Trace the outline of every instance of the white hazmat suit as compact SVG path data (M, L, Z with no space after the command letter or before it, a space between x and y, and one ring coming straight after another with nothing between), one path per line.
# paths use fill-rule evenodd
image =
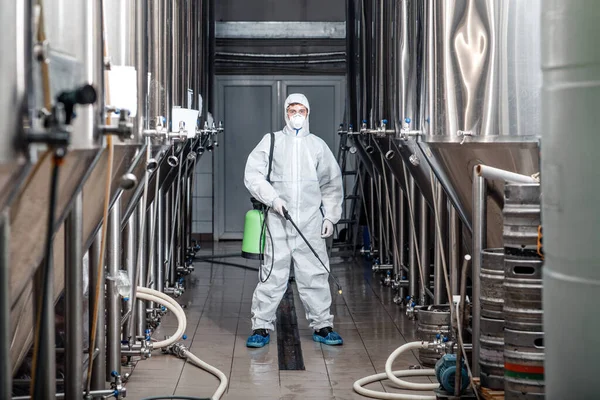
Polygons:
M275 132L271 184L267 180L271 135L267 133L249 156L245 170L245 185L253 197L270 207L277 198L284 201L291 217L329 269L329 264L325 240L321 235L325 218L335 225L341 219L343 198L342 176L340 168L332 152L322 139L310 133L309 124L310 107L307 98L301 94L292 94L285 101L284 112L286 125L282 131ZM267 236L264 261L261 268L263 279L267 276L273 263L272 273L265 283L259 282L253 296L252 307L252 330L262 329L273 330L278 306L287 288L291 261L294 262L295 281L311 327L315 330L333 326L333 317L330 313L331 293L328 281L329 275L291 224L272 209L268 217L268 230L273 242ZM308 108L308 114L300 129L295 129L288 118L287 109L290 104L300 104Z

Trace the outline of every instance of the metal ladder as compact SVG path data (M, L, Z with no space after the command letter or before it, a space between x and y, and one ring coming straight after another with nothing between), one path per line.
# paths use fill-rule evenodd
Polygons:
M336 240L333 242L331 255L339 257L352 257L356 256L359 230L359 221L361 206L361 198L359 194L359 164L357 158L348 160L348 154L353 146L351 137L353 132L351 124L348 130L345 130L342 123L337 131L340 136L340 142L338 150L337 159L342 173L344 193L344 199L342 211L342 218L336 227ZM351 183L347 181L352 177ZM341 235L344 230L346 235ZM343 228L338 231L341 226Z

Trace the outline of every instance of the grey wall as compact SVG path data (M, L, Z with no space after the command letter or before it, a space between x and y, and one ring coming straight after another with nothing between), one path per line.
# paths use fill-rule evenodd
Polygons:
M339 21L345 21L345 0L230 0L217 0L215 3L215 17L216 21Z

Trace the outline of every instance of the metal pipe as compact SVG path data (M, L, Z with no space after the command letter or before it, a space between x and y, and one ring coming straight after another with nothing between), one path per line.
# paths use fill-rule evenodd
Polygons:
M165 23L162 17L164 12L161 1L156 0L152 2L151 16L149 18L151 39L148 44L149 52L152 56L148 58L152 84L150 85L152 90L151 98L149 102L150 108L148 119L152 120L161 115L166 116L163 110L163 95L162 91L164 82L164 74L163 70L164 66L164 58L162 42L164 38L163 32ZM146 3L142 0L141 3Z
M164 280L168 285L172 285L171 274L170 275L171 267L171 261L166 257L170 254L169 250L171 241L171 224L173 223L172 218L172 190L167 188L165 195L165 210L164 231L164 235L163 268L165 276Z
M105 347L106 341L105 318L105 285L99 285L100 289L97 306L100 311L98 314L96 338L96 350L100 350L98 354L93 361L93 367L91 383L91 390L101 390L105 388L106 366L106 356ZM102 236L99 232L94 239L93 243L89 251L90 280L89 287L94 289L97 285L97 280L99 269L101 270L100 282L105 282L105 274L104 263L98 263L100 257ZM89 310L91 316L96 306L96 297L90 296ZM90 330L93 322L91 318L89 319Z
M155 208L156 200L149 204L147 212L146 210L147 241L148 245L147 250L147 263L141 266L146 269L146 278L144 286L149 287L147 288L155 289L155 284L156 280L155 273L155 256L151 255L153 249L155 244L151 243L152 233L155 229L156 224L155 215ZM148 308L154 308L154 302L148 302Z
M387 259L388 255L387 250L387 237L385 233L385 222L383 216L382 209L384 206L384 200L382 195L381 186L382 175L378 175L375 183L377 200L379 204L377 208L378 212L378 218L379 222L378 226L379 238L379 257L381 264L387 263Z
M171 61L172 61L172 35L173 33L171 29L167 29L168 25L168 21L172 21L173 17L172 1L163 1L163 12L162 19L160 22L162 26L161 35L163 42L161 49L165 56L163 58L163 70L164 76L161 82L164 86L164 115L167 121L167 129L171 121L171 115L174 97L172 79L172 73L173 69Z
M397 196L396 181L392 176L391 183L391 189L388 195L390 199L390 222L392 226L392 230L394 233L394 244L392 247L393 253L394 275L394 279L401 275L402 269L401 271L402 266L400 263L400 248L401 244L398 240L398 218L396 218L397 206Z
M163 188L161 187L158 194L157 201L157 222L155 238L156 238L154 245L156 253L155 265L156 271L156 289L160 292L164 292L164 239L165 221L166 217L165 212L165 193Z
M180 13L184 20L182 35L184 43L182 47L185 51L183 78L183 89L185 93L186 102L182 105L187 108L191 108L193 106L189 102L188 95L188 91L193 89L191 83L191 62L194 57L190 56L194 54L192 46L192 36L191 25L192 11L191 4L194 0L184 0L184 8Z
M176 106L184 106L181 101L182 88L180 83L181 73L181 54L183 50L181 47L180 38L181 22L180 18L181 8L181 0L170 1L172 9L170 14L171 30L171 46L170 50L172 67L171 72L171 80L172 102L171 107ZM172 129L176 129L176 127L172 125Z
M447 298L446 287L443 268L442 257L446 251L447 247L447 219L448 215L447 208L447 199L441 183L437 181L436 186L436 207L439 220L441 235L438 235L437 229L435 232L436 240L435 239L434 262L434 304L445 304ZM440 240L439 236L441 236L442 246L439 245Z
M450 256L449 254L450 266L450 278L452 293L458 293L459 289L459 271L461 248L460 232L461 230L460 219L459 214L451 203L452 202L447 202L450 209L449 224L449 248Z
M75 398L81 395L83 388L83 338L81 330L83 325L83 246L83 195L81 191L76 197L71 211L66 221L65 232L65 268L66 336L66 358L65 393L68 398Z
M190 172L187 179L188 181L186 195L186 225L187 229L186 236L186 251L192 247L191 237L193 232L192 223L193 225L193 203L193 187L195 171L195 168L190 168ZM191 164L195 166L195 162Z
M407 265L406 260L406 226L405 193L399 188L398 199L398 240L400 248L400 256L399 258L400 264L403 268ZM404 274L403 272L400 273Z
M477 176L485 178L491 180L499 180L508 182L513 183L538 183L538 181L532 177L507 171L500 169L488 166L481 164L475 166L475 172Z
M215 65L214 65L216 41L215 34L216 25L215 20L216 20L215 13L215 0L203 1L207 8L203 21L205 26L206 52L203 57L206 61L206 66L203 75L206 79L205 88L206 92L204 96L206 106L205 110L207 111L214 109L213 100L215 99L214 95L213 82L215 74Z
M544 100L542 104L542 205L543 245L545 263L543 269L543 317L545 336L545 395L547 400L568 399L590 399L598 397L598 361L600 357L600 320L598 316L598 294L600 290L600 269L598 265L598 234L600 227L597 149L600 145L600 138L597 133L598 117L594 104L599 104L600 58L597 48L600 37L597 20L600 10L600 1L571 0L542 1L542 55ZM574 132L568 138L566 132Z
M107 277L107 322L107 352L106 377L110 382L112 371L117 371L120 375L121 371L121 358L120 354L121 346L121 300L116 279L118 276L121 257L120 202L118 198L114 203L109 215L108 228Z
M371 203L371 217L372 229L370 233L371 237L371 249L376 251L376 247L381 238L377 238L375 232L376 228L375 211L375 202L376 202L374 190L374 178L369 176L369 192ZM380 258L382 253L379 253ZM376 244L376 239L378 240Z
M179 259L178 266L185 266L186 254L187 213L186 209L187 203L186 199L187 193L188 184L187 177L187 173L184 174L179 177L180 181L180 204L178 213L179 223L180 228L179 233L178 247ZM185 172L187 172L188 168L188 161L183 161L186 162Z
M418 293L418 279L417 249L415 241L416 233L414 229L409 229L409 296L415 299ZM409 194L410 198L409 201L412 207L409 207L409 213L414 213L417 197L415 181L412 176L409 179ZM415 220L417 216L413 215L411 218Z
M480 276L482 257L482 250L486 248L487 206L487 189L485 179L478 174L475 167L473 173L473 252L472 275L472 300L473 360L479 360L480 348L479 338L480 336ZM479 363L475 361L472 366L472 372L474 377L478 377L480 372Z
M199 61L203 54L199 51L199 43L200 37L199 32L200 26L204 23L198 17L201 4L195 1L191 1L191 6L190 17L192 22L190 35L191 37L191 54L196 54L196 57L191 57L190 73L191 81L191 88L193 91L193 96L191 108L199 111L198 96L200 93L199 86L199 82L201 70L199 67ZM201 112L199 116L201 118Z
M426 289L429 289L430 285L430 277L431 273L430 256L429 223L430 223L429 216L430 214L428 205L425 198L422 194L420 197L420 213L419 218L420 226L419 230L420 240L420 245L421 264L423 284L420 287L420 304L424 305L428 303Z
M261 53L259 54L255 53L233 52L216 52L214 56L235 57L262 58L298 58L327 57L344 57L347 55L346 52L329 52L315 53L293 54L275 54Z
M391 228L391 220L390 197L388 184L387 177L384 169L384 174L381 180L380 180L382 187L380 187L380 191L383 202L382 207L382 212L384 219L384 231L386 238L386 255L393 257L393 238ZM391 260L387 259L386 263L394 264L396 260L392 258ZM386 167L382 161L382 168Z
M123 258L123 264L128 273L129 279L133 284L135 277L135 272L137 256L137 251L136 244L139 239L137 230L138 226L137 214L134 211L127 222L124 231L125 242ZM126 338L134 338L136 334L133 324L127 324L127 331L123 333ZM132 313L134 305L132 301L128 301L123 304L125 313Z
M95 147L98 142L95 126L103 122L100 117L104 104L104 89L103 36L101 31L102 23L102 2L96 1L84 1L77 9L81 14L72 16L77 19L81 27L82 37L76 42L80 45L73 49L74 56L81 62L81 82L92 84L96 90L98 99L94 105L78 105L77 110L77 117L73 121L73 131L78 133L71 136L70 149L87 149ZM64 9L58 12L65 12Z
M147 0L136 0L135 7L135 66L137 73L137 113L135 121L135 136L134 140L140 143L143 139L142 131L147 128L148 118L146 114L146 105L149 95L147 91L148 83L148 64L145 59L148 53L148 36L149 32L148 25L150 22L148 18L148 9ZM151 53L152 57L156 57L156 53Z
M9 398L12 394L12 367L10 350L11 336L10 311L11 311L10 298L10 249L9 245L10 235L10 215L7 209L0 214L0 362L3 366L0 370L0 394L2 398Z
M127 329L129 331L133 330L132 326L136 321L135 314L136 316L137 294L137 286L144 286L145 281L139 277L145 272L145 263L144 261L146 240L142 238L147 225L145 215L148 199L148 190L150 182L150 170L147 169L144 174L143 193L137 205L139 223L138 234L142 239L138 240L137 260L134 275L134 279L131 286L131 300L134 305L132 309L132 315L129 319L129 325ZM146 167L150 164L152 153L151 139L147 137L145 141L146 143Z
M141 253L137 255L140 261L140 265L137 284L143 286L146 284L146 270L145 266L147 261L147 255L146 251L147 247L146 230L142 228L142 223L145 216L145 211L141 203L137 206L138 222L138 236L137 240L141 243L140 249ZM144 300L136 299L135 320L132 321L136 324L136 336L142 336L145 334L146 326L146 303Z
M456 316L458 322L456 325L457 339L462 337L466 319L464 310L466 298L466 287L468 264L471 257L467 254L464 259L461 271L460 290L460 298L459 311ZM455 374L455 387L454 394L456 397L460 397L462 374ZM456 351L456 366L460 371L462 363L462 351ZM461 331L458 330L460 325Z
M178 253L176 252L177 238L177 229L171 226L171 233L169 241L171 247L169 248L168 253L170 255L169 266L169 278L170 286L174 286L176 281L176 273ZM175 186L177 185L174 184L171 191L171 208L172 224L179 226L178 221L178 213L174 212L179 208L176 207L177 201L176 191Z

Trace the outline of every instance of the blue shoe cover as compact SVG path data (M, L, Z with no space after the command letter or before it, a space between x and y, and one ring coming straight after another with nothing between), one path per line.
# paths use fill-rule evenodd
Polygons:
M261 348L270 343L270 335L268 334L265 336L262 335L257 333L253 333L248 339L246 345L250 348Z
M328 345L343 345L343 340L339 334L330 328L324 328L320 331L324 331L328 334L325 337L316 332L313 333L313 341L318 342Z

